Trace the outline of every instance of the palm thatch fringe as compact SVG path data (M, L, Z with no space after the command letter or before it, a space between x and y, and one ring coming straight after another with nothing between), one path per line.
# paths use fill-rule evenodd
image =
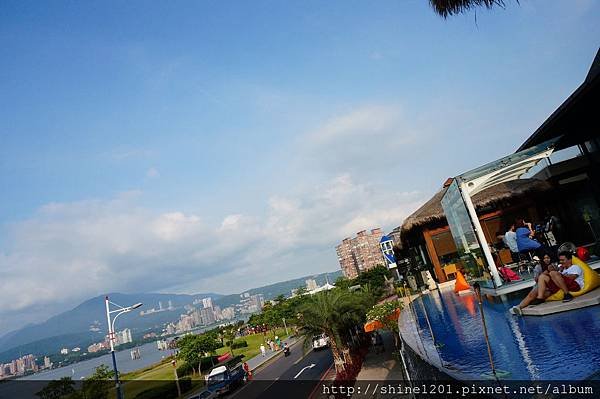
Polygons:
M491 187L473 196L472 201L477 209L484 208L512 198L521 197L527 194L535 192L542 192L550 189L551 185L547 182L536 179L520 179L499 184ZM447 186L437 193L419 209L405 219L400 229L403 237L415 228L428 224L438 222L446 218L441 204L441 200L447 189Z
M495 6L498 6L504 8L505 6L504 0L429 0L431 5L435 12L444 18L465 12L473 8L480 7L485 7L489 9Z

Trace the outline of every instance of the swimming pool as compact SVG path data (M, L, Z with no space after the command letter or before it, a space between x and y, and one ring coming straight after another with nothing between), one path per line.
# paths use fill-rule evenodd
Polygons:
M600 366L600 344L596 341L600 334L600 305L542 317L516 317L509 313L509 308L518 303L527 291L505 297L484 297L484 310L494 361L501 379L520 380L581 380L596 377ZM404 308L400 321L401 337L421 358L454 378L471 380L484 378L491 371L476 295L459 296L451 291L440 292L436 290L413 300L411 307Z

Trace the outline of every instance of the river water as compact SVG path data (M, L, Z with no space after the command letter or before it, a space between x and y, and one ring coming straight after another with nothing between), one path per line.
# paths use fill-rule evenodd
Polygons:
M62 367L38 373L18 379L21 380L56 380L68 376L73 378L73 380L78 380L93 374L96 368L103 364L107 366L112 370L112 359L110 353L102 356ZM138 347L141 357L140 359L132 360L130 354L131 349L115 352L119 372L124 373L136 370L151 365L160 361L164 358L173 354L173 350L161 351L158 350L156 342L151 342Z

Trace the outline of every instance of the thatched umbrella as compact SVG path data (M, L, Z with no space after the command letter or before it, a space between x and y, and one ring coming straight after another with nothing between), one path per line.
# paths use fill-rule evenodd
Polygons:
M495 6L498 6L504 8L505 5L504 0L429 0L431 5L438 14L445 18L449 16L465 12L473 8L480 7L485 7L489 9Z

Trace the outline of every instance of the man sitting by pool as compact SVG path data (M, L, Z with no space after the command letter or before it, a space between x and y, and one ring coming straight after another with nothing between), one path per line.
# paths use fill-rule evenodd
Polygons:
M551 271L541 274L538 278L538 294L535 300L531 301L531 305L537 305L543 303L548 297L556 292L561 288L565 294L562 302L570 302L573 298L569 292L579 291L584 285L584 276L582 268L572 263L572 252L564 251L559 253L559 261L561 265L561 271Z
M538 290L538 280L540 275L545 274L547 275L550 271L557 270L555 266L552 261L551 255L547 252L543 254L542 259L540 263L536 265L533 271L534 275L534 280L536 283L527 296L517 305L512 307L510 310L511 313L517 315L522 315L522 309L528 306L537 298Z

